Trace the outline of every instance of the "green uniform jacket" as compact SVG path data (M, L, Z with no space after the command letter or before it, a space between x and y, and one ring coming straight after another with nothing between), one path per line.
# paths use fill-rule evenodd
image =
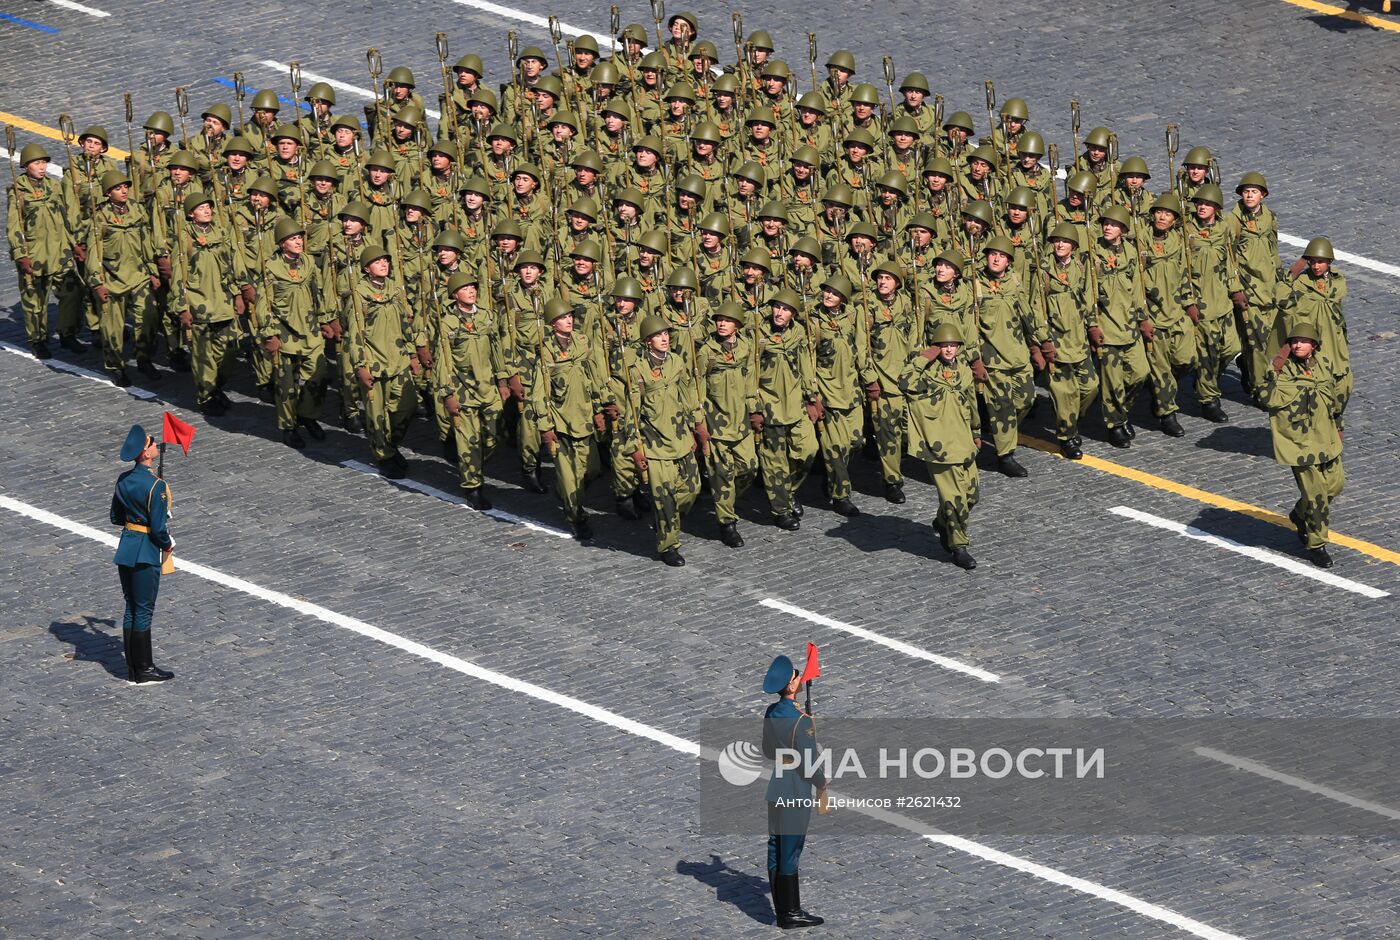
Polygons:
M346 204L346 199L334 190L326 196L319 196L308 186L305 210L305 222L307 229L305 236L305 252L318 259L324 256L328 246L331 231L341 229L336 216Z
M1282 307L1281 314L1290 322L1296 318L1302 318L1318 328L1325 356L1338 379L1350 373L1350 358L1346 324L1342 310L1342 303L1348 292L1347 281L1342 274L1333 269L1321 280L1313 278L1306 270L1288 284L1291 290Z
M733 442L742 440L751 434L749 416L760 411L753 342L744 335L735 334L733 346L726 345L713 333L700 349L701 369L705 384L704 408L707 427L715 439Z
M1252 216L1238 203L1225 218L1238 275L1251 306L1272 306L1276 301L1280 266L1276 217L1266 205L1262 205Z
M1203 229L1194 219L1187 227L1197 300L1203 318L1212 320L1230 317L1233 311L1230 294L1243 289L1229 257L1226 226L1219 223Z
M1320 465L1341 456L1342 444L1334 420L1336 381L1331 365L1325 357L1319 354L1304 362L1290 356L1279 373L1269 369L1264 378L1261 401L1270 414L1275 457L1279 464L1303 467Z
M158 219L165 237L156 247L158 255L172 257L176 248L173 240L178 232L178 225L184 220L183 201L187 196L204 191L203 187L197 178L193 177L183 186L177 186L168 176L159 186L146 205L146 210L153 220ZM216 213L220 208L215 200Z
M588 342L588 338L577 331L571 334L567 347L561 345L558 337L551 331L542 344L529 399L528 413L541 432L549 430L575 438L588 437L594 433L593 416L600 412L609 399L603 349Z
M88 286L104 285L114 293L127 293L139 287L157 273L155 264L156 252L155 245L163 239L163 231L153 231L146 211L129 201L124 212L118 212L113 204L109 202L102 205L94 215L87 265ZM163 229L157 218L156 229Z
M177 248L172 258L174 276L169 304L171 310L177 312L190 311L196 325L205 326L227 322L237 316L232 300L240 287L251 282L243 264L241 254L235 248L227 230L216 224L201 226L183 219L175 241Z
M937 359L929 362L919 350L910 354L899 382L908 402L908 435L907 454L927 462L960 465L973 461L976 454L974 439L980 431L978 407L970 369L960 357L950 364Z
M345 338L348 342L348 354L351 365L356 369L367 368L375 378L393 378L408 372L415 347L426 344L427 335L414 325L411 309L401 285L390 279L379 285L361 274L357 274L355 286L347 303Z
M236 233L239 237L243 264L261 293L264 288L262 282L264 264L278 250L274 235L277 213L274 205L260 213L249 204L244 204L235 211Z
M73 236L68 209L60 182L46 178L37 181L24 174L8 189L7 235L12 259L29 257L37 275L53 275L71 267Z
M980 329L980 355L987 369L1013 371L1025 368L1030 364L1028 346L1038 345L1047 338L1047 328L1038 304L1032 303L1028 287L1018 276L1008 270L1001 279L993 279L985 268L978 275L974 290L980 299L978 314Z
M938 325L949 323L955 325L963 339L962 355L965 361L971 362L981 358L980 330L976 318L972 290L961 277L955 277L950 284L940 285L930 277L924 289L927 306L924 319L924 332L919 341L926 346L931 345L931 333Z
M473 312L463 313L453 301L442 307L437 324L437 336L432 347L434 355L433 382L439 401L455 394L462 408L480 408L501 402L499 387L515 373L507 368L505 353L504 320L479 303Z
M827 307L813 310L816 326L815 377L825 407L846 410L858 407L864 396L863 387L878 380L870 356L867 328L864 318L851 310L849 303L833 314Z
M659 364L647 353L638 354L628 350L628 368L632 399L622 411L623 420L620 432L631 451L641 448L649 459L679 459L693 452L693 429L706 419L698 398L691 370L673 353Z
M1138 264L1131 241L1124 236L1116 247L1100 238L1095 241L1095 256L1099 311L1097 322L1104 334L1104 342L1109 345L1130 345L1139 339L1138 324L1147 318L1141 300Z
M320 271L314 260L303 253L294 265L280 252L267 261L267 289L258 295L259 325L258 341L263 342L275 335L281 340L281 352L289 355L304 356L312 354L325 345L319 327L334 320L336 313L325 294Z
M94 213L106 200L105 194L101 191L100 180L105 172L118 169L116 162L108 157L102 156L90 162L80 153L64 170L62 184L65 201L68 208L70 227L78 244L87 244L90 236L90 221ZM131 195L134 200L136 196L134 191Z
M871 342L874 368L883 394L900 395L900 380L913 344L919 341L919 325L914 306L907 293L898 289L888 302L873 292L868 303L872 321Z
M1184 329L1187 321L1185 310L1189 306L1197 303L1196 291L1190 280L1190 272L1186 263L1184 241L1179 230L1173 229L1159 237L1155 231L1145 236L1144 253L1146 264L1147 310L1155 328Z
M1087 329L1096 325L1096 298L1090 294L1089 271L1083 259L1076 255L1063 265L1052 257L1045 276L1049 334L1056 346L1058 360L1076 364L1089 356Z

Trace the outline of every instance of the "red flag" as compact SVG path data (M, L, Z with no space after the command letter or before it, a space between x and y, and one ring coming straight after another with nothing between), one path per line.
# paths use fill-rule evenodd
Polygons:
M816 645L809 642L807 645L807 658L805 666L799 680L803 683L820 676L820 671L818 653L818 649Z
M193 426L176 417L167 411L163 413L163 421L162 442L167 443L178 443L184 452L187 456L196 430Z

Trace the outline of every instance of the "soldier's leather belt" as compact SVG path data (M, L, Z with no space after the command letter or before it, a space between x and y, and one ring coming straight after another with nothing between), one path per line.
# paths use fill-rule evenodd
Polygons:
M149 534L149 529L147 526L128 522L124 524L124 529L131 531L145 534Z

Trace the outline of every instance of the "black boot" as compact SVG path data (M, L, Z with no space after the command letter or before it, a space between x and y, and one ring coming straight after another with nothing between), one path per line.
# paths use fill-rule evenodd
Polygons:
M174 677L174 673L158 668L153 664L151 642L151 631L149 629L142 631L133 631L132 643L136 646L139 664L135 682L140 683L164 682Z
M88 347L83 343L74 335L60 337L60 347L79 354L86 352Z
M325 440L326 436L325 432L319 423L313 419L305 418L307 419L299 419L299 424L307 431L311 438L317 441L321 441Z
M779 875L775 880L783 883L782 896L786 906L785 917L779 917L779 927L783 929L794 929L822 925L824 919L808 913L801 908L799 874Z
M640 514L636 506L634 497L631 495L624 497L618 497L616 500L616 510L618 515L625 519L632 520L636 520L640 519Z
M137 675L139 671L139 664L132 638L133 630L123 628L123 654L127 667L128 681L133 683L137 682Z
M304 440L300 435L295 428L290 429L284 429L282 433L282 440L285 445L298 449L303 449L306 445Z
M1217 400L1205 403L1201 407L1201 415L1204 419L1213 423L1227 423L1228 417L1218 399Z
M394 460L391 458L378 461L378 471L381 476L386 479L396 480L405 478L406 474L405 470Z
M48 346L46 341L41 341L36 343L31 344L31 352L38 360L44 360L52 358L52 354Z
M742 537L738 532L736 523L733 522L720 525L719 529L721 542L731 548L738 548L744 546L744 541Z
M1062 456L1070 460L1081 460L1083 455L1079 438L1072 438L1060 441L1060 448Z
M161 376L159 372L153 364L148 358L138 358L136 367L138 372L150 379L157 382L161 380Z
M952 560L955 565L965 570L974 570L977 566L977 562L970 553L964 546L960 546L952 550Z
M484 496L482 487L464 488L464 502L471 508L478 511L486 511L491 509L492 505L488 499Z
M131 380L125 368L121 368L112 372L112 381L114 385L120 388L130 387Z
M1024 466L1015 458L1014 453L1010 453L998 458L998 471L1004 475L1011 478L1024 478L1028 476L1028 472Z
M860 511L849 498L844 497L832 500L832 510L838 514L848 518L855 517L860 515Z
M172 369L177 372L187 373L191 371L190 357L183 349L179 348L169 349L167 357L168 362Z
M1110 444L1116 448L1125 449L1131 447L1131 440L1125 426L1117 426L1108 429L1108 439Z
M1333 567L1333 561L1325 546L1309 550L1308 554L1311 562L1316 566L1320 568L1327 569Z
M273 385L270 383L257 386L257 396L262 402L270 404L274 403L275 399L275 394Z
M361 415L357 412L342 417L342 427L348 432L354 434L359 434L364 432L365 428L364 421Z
M686 561L677 549L669 549L661 554L661 559L667 566L674 567L683 567Z
M885 483L885 499L892 504L902 504L906 502L906 498L903 490L903 486L902 482Z
M800 521L794 513L785 513L774 518L774 524L779 528L786 531L797 531L800 527Z
M1160 420L1160 428L1163 433L1172 437L1183 437L1185 433L1175 412L1164 416Z
M544 494L546 490L542 477L542 468L536 467L532 469L528 469L523 472L523 487L529 492L539 494Z
M1124 424L1124 426L1129 439L1136 439L1137 430L1130 420Z
M787 907L780 898L779 889L776 872L774 869L769 869L767 873L771 899L774 911L775 919L775 923L781 920Z
M581 542L593 539L593 532L586 515L581 514L578 518L570 522L570 529L574 539Z

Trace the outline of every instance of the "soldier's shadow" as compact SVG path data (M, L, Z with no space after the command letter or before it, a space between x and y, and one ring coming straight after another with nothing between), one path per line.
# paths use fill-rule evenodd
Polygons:
M1229 539L1243 545L1265 549L1292 558L1302 558L1303 553L1296 535L1291 529L1225 509L1208 507L1201 509L1189 525L1208 534Z
M1273 456L1272 433L1268 427L1236 427L1217 427L1196 443L1197 447L1211 449L1227 453L1234 453L1262 457L1269 457Z
M111 676L124 679L128 676L120 637L111 635L101 628L116 628L115 621L84 615L80 621L55 621L50 624L49 632L59 640L72 646L74 650L71 659L76 662L95 662L101 664Z
M678 874L687 875L706 885L715 889L717 901L732 904L755 921L768 925L774 924L775 920L769 899L766 880L731 867L716 854L712 854L708 862L679 861L676 868Z
M861 515L850 520L831 514L836 523L824 529L822 533L828 537L842 539L858 550L869 553L891 550L899 550L916 557L934 561L949 561L949 557L938 548L936 535L930 526L904 516L875 514L864 508ZM810 511L803 520L804 524L812 524L814 528L823 523L819 514L815 519Z
M1380 28L1367 23L1345 18L1330 14L1312 14L1304 18L1329 31L1342 33L1360 30L1368 30L1374 32L1379 32ZM1371 14L1378 14L1382 11L1380 2L1364 3L1351 0L1346 5L1346 11L1350 13Z

